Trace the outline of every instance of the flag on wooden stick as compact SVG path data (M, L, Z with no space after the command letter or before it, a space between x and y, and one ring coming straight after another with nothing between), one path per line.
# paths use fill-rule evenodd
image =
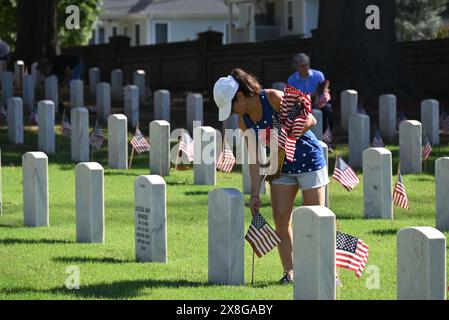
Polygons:
M356 187L359 183L360 182L356 174L351 167L349 167L343 159L339 156L337 156L336 161L335 170L334 168L333 178L337 181L345 188L349 191L350 191Z
M105 139L103 133L102 128L97 125L96 124L95 128L89 138L89 145L93 146L96 150L100 149Z
M400 169L398 167L398 173L397 180L393 193L393 204L401 208L409 210L409 203L405 188L405 185L404 185L402 176L400 172Z
M369 250L369 246L365 244L362 240L356 237L337 231L336 234L336 266L354 271L357 277L360 277L364 269L367 262Z
M134 136L130 142L134 150L139 154L144 152L148 152L150 150L150 146L148 142L143 134L139 129L140 128L136 127L135 135Z
M258 257L260 258L269 252L274 248L281 242L280 238L272 227L271 227L260 213L261 212L256 212L252 219L251 224L246 234L245 238L249 243Z
M228 173L232 171L236 162L233 152L229 146L229 145L226 140L224 142L223 149L219 156L217 163L217 169L222 171Z

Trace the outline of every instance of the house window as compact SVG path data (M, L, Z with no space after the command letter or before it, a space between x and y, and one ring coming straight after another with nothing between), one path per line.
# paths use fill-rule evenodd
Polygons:
M98 32L98 43L101 44L105 43L105 28L103 27L99 27Z
M293 29L293 19L294 15L293 6L293 1L289 0L286 4L287 6L286 10L287 12L286 16L287 22L287 31L292 31Z
M138 46L140 45L140 26L141 25L137 24L135 26L135 45Z
M91 39L89 41L89 45L91 45L95 44L96 32L94 29L92 32Z
M167 43L168 41L168 24L166 23L155 23L155 42L156 44Z

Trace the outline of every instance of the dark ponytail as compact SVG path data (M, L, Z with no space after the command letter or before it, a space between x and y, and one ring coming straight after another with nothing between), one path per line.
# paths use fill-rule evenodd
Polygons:
M261 87L256 77L251 74L248 73L239 68L236 68L231 71L231 74L238 83L239 87L238 91L242 92L245 96L250 97L258 95L260 93Z

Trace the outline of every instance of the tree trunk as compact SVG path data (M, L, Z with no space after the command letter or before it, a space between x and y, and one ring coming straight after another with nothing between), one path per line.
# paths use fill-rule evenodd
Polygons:
M15 60L23 60L28 66L32 63L43 57L50 57L56 55L57 47L57 15L56 0L18 0L18 14L16 50L14 57Z
M388 93L392 93L402 97L416 97L420 94L413 84L408 78L401 63L400 53L395 31L395 1L373 0L320 0L318 28L314 32L313 41L312 64L324 72L326 77L333 82L332 86L333 92L339 92L346 89L356 89L361 96L371 98ZM380 10L380 29L368 30L365 23L370 14L364 13L369 5L377 5Z

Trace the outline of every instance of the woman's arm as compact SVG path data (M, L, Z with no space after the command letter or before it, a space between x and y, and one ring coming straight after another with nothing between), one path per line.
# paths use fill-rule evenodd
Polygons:
M243 137L244 141L241 141L245 144L248 151L249 171L250 176L251 190L250 208L253 215L260 209L261 205L260 197L259 197L261 181L259 173L259 164L257 160L258 158L258 149L257 145L255 146L248 146L247 142L247 138ZM240 116L238 119L238 124L240 128L244 133L247 129L242 117Z

